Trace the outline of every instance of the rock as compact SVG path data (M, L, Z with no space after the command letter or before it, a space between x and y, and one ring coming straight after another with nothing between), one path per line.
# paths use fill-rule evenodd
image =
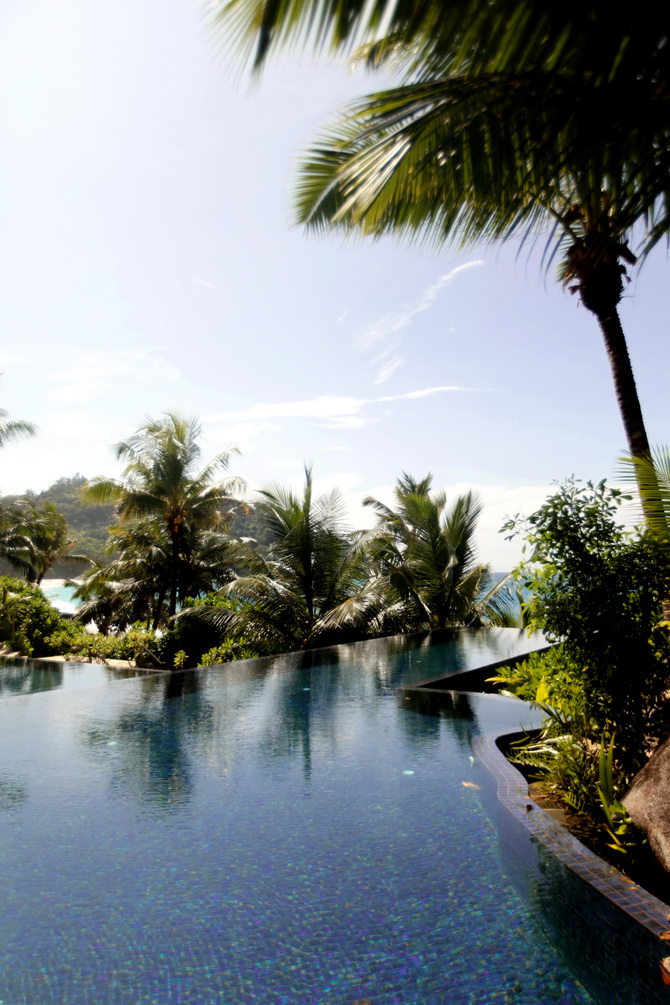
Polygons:
M666 740L654 753L646 765L634 779L622 802L634 823L642 829L647 836L651 850L666 872L670 873L670 740Z

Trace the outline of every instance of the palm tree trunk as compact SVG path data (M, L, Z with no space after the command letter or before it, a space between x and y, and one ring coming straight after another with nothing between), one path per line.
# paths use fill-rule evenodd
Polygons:
M177 596L177 585L179 557L179 542L176 534L172 539L171 583L170 584L170 595L168 617L174 616L176 612Z
M632 457L651 458L651 452L626 342L617 309L612 307L609 311L598 312L593 311L596 315L604 340L615 389L616 397L626 436L629 450ZM658 520L658 507L639 484L641 503L646 522L651 529Z
M614 254L596 264L587 261L587 267L582 271L578 270L580 296L583 303L596 317L603 337L613 379L617 401L630 453L633 458L650 458L651 453L629 354L617 307L623 291L622 272L618 255ZM651 528L658 509L642 490L638 477L641 503L646 522Z
M162 585L155 607L152 625L152 630L155 632L159 626L160 622L163 605L165 598L166 589Z
M623 331L617 309L614 308L607 312L595 312L603 337L615 387L616 396L630 452L633 457L650 457L650 448L631 364Z

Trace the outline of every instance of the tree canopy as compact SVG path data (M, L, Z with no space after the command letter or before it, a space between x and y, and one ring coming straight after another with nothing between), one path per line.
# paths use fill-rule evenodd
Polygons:
M199 591L194 584L194 565L202 561L207 533L226 526L240 504L232 496L242 486L240 479L217 480L218 474L227 468L234 449L221 452L200 469L201 449L198 440L202 430L197 420L184 418L176 413L167 413L162 420L150 420L131 437L115 446L117 457L126 462L122 480L98 478L91 481L83 496L89 503L115 503L121 528L115 543L123 546L125 554L114 567L101 574L109 579L117 576L124 583L128 573L134 578L146 579L148 570L135 560L138 540L144 536L140 554L143 563L149 555L167 572L157 579L162 585L156 598L161 620L164 602L168 619L175 614L179 602Z

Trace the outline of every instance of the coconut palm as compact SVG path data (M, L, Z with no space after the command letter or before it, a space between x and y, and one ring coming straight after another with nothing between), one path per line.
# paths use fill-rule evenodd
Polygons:
M255 511L270 542L265 558L249 550L246 556L247 574L238 577L222 589L232 602L232 609L200 607L184 612L181 616L202 620L231 636L252 639L254 647L264 652L280 652L346 641L400 629L393 612L388 610L382 582L369 582L359 535L349 532L344 523L344 503L339 491L318 497L314 496L311 470L307 467L302 497L280 484L261 491Z
M629 244L635 231L643 256L670 227L670 103L667 11L648 6L617 9L617 17L571 4L540 4L522 0L462 1L446 4L402 0L397 4L356 0L289 0L280 6L267 0L230 0L219 9L219 25L258 69L272 50L293 41L341 50L372 38L362 55L369 65L402 72L402 85L354 103L304 160L297 195L297 220L315 229L338 227L377 236L389 233L439 244L453 240L463 243L544 235L561 260L560 276L597 318L604 340L631 455L648 456L649 445L618 309L627 270L638 261Z
M18 504L0 506L0 558L5 560L18 572L29 578L33 575L36 558L36 553L30 536L26 531L24 512Z
M496 580L489 566L476 561L474 534L482 506L471 491L457 497L448 509L446 492L431 492L432 476L417 480L405 473L398 480L395 491L396 507L392 508L371 497L364 499L364 505L374 508L380 521L369 547L379 575L387 581L390 595L395 593L406 610L407 630L431 629L458 626L505 625L516 624L514 599L504 579Z
M96 503L116 503L120 524L126 525L137 521L144 526L153 521L162 528L169 548L169 557L164 580L168 599L167 617L175 615L178 601L193 594L182 574L203 542L199 536L208 531L224 530L239 504L231 495L243 486L239 478L216 481L217 473L226 469L234 449L221 452L202 468L198 468L201 452L198 440L202 429L196 419L187 419L175 413L167 413L162 420L150 420L129 439L121 442L115 448L117 457L126 463L123 480L97 478L91 482L84 493L85 501Z
M85 622L92 620L105 632L112 626L117 630L122 630L141 620L154 630L170 620L170 586L173 581L172 544L164 523L156 520L136 520L131 525L121 524L111 529L107 552L111 559L108 564L95 564L74 593L83 602L77 613L77 618ZM187 547L180 550L176 570L177 597L180 604L187 598L202 596L219 588L232 577L232 565L239 560L239 545L217 530L191 529Z
M72 553L77 541L68 537L67 519L54 503L46 501L39 504L32 499L19 502L17 513L20 521L18 527L29 543L25 556L31 567L26 571L28 580L40 585L45 575L57 561L64 559L82 565L90 564L90 559L84 555Z

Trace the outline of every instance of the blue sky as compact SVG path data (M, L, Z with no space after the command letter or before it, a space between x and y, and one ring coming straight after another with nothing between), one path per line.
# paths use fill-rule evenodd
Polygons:
M5 449L0 466L1 491L42 490L60 475L119 473L110 446L165 409L201 416L205 456L233 444L243 452L230 468L254 489L275 480L299 483L303 462L312 463L318 488L341 487L350 501L354 525L367 520L357 503L365 493L386 497L399 473L433 473L435 485L453 493L472 486L482 494L481 558L507 569L518 554L497 532L506 513L535 509L555 479L611 477L625 445L604 350L594 319L541 268L538 255L510 246L433 251L385 240L374 243L306 235L291 225L291 189L298 155L342 103L383 83L343 67L285 58L252 87L213 44L202 8L185 0L121 0L92 4L78 0L29 0L0 9L0 324L1 403L12 415L37 422L40 437ZM659 248L632 283L621 310L650 437L656 443L668 442L668 268L666 248Z

